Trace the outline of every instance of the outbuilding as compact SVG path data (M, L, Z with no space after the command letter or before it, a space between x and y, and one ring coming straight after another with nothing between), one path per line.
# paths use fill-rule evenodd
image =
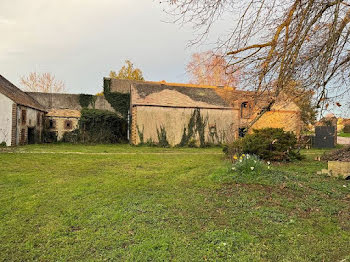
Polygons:
M34 99L32 97L21 90L5 78L0 75L0 143L4 143L8 146L14 146L34 143L42 141L42 135L44 124L45 109Z

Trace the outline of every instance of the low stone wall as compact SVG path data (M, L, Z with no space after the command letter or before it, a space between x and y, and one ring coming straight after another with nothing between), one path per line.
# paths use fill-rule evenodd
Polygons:
M332 161L328 161L328 170L331 175L337 177L342 177L346 178L350 177L350 162Z

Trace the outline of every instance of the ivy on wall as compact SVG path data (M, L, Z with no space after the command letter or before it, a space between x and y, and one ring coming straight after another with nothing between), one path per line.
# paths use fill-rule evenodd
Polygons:
M95 108L95 104L97 97L93 95L87 94L80 94L79 97L79 102L82 108L88 108L91 104L92 108Z
M201 116L200 110L201 109L197 108L193 111L193 113L189 121L187 128L185 126L183 133L181 141L179 145L177 145L181 147L186 146L195 146L195 140L196 134L198 134L200 147L204 147L206 146L205 139L205 128L208 122L208 117L205 118Z
M142 128L142 132L139 127L140 126L137 126L137 130L140 141L140 144L143 145L144 143L144 125Z
M164 126L160 126L160 129L157 128L158 144L158 146L163 147L168 147L170 146L168 141L167 138L167 134Z
M127 141L127 121L120 117L116 113L103 110L91 109L84 108L81 112L81 117L79 121L79 128L71 132L66 132L63 137L62 142L80 143L118 143Z
M110 87L110 80L105 80L104 83L104 95L106 99L115 110L117 112L121 113L126 120L130 106L130 94L117 92L111 92Z

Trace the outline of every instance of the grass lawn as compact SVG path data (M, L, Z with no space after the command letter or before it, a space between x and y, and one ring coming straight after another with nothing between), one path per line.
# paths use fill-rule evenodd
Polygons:
M340 133L339 132L338 136L343 137L350 137L350 133L342 133L344 132Z
M214 179L228 168L220 148L204 149L169 149L138 147L126 145L106 145L88 146L60 144L25 146L0 154L0 261L77 261L81 260L96 261L108 260L131 261L219 261L350 261L350 182L315 174L327 164L313 160L322 150L305 151L307 158L301 162L274 165L271 174L249 179L237 177L227 184Z

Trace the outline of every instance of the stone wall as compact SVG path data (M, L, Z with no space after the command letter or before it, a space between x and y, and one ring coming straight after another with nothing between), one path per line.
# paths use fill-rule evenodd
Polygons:
M328 161L328 170L332 176L338 177L342 177L346 178L350 177L350 162L332 161Z
M133 144L140 144L140 138L137 129L143 133L144 142L150 140L154 142L158 142L157 129L160 130L160 127L164 127L166 131L168 141L171 146L175 146L181 142L182 136L185 128L187 128L190 119L195 109L193 108L178 108L168 107L146 106L136 106L132 108L132 121L131 140ZM238 125L239 123L234 119L238 119L238 110L220 109L200 109L201 116L206 120L207 124L205 128L205 141L216 144L223 143L232 140L237 136ZM199 138L197 134L196 141L198 142ZM216 134L211 133L215 130Z

